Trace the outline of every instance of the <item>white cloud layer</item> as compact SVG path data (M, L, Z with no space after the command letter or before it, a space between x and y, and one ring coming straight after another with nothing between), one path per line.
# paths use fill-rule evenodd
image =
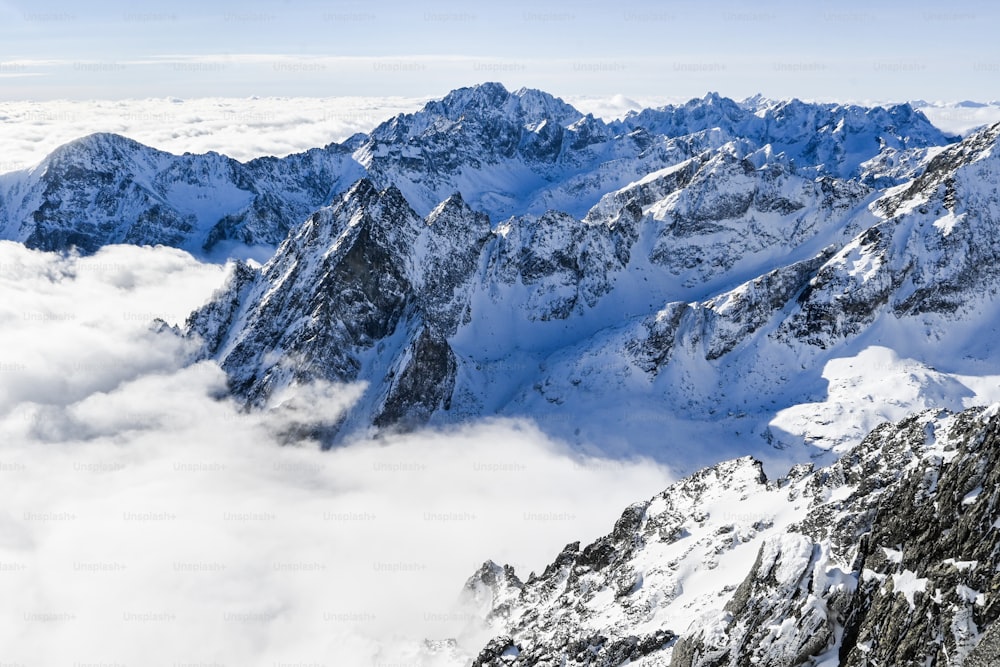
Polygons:
M161 99L23 102L0 102L0 143L4 148L0 161L0 173L26 168L36 164L55 148L67 142L94 132L111 132L124 135L150 146L174 153L215 151L243 161L266 155L282 156L343 140L358 132L366 132L399 113L416 111L427 98L381 97L331 97L327 98L231 98Z
M566 542L605 534L625 505L655 493L668 483L669 472L651 463L581 460L525 423L489 422L458 429L359 442L324 453L313 444L278 447L275 434L303 419L303 405L331 419L358 395L355 387L312 387L302 396L285 396L266 413L243 414L224 396L225 378L214 363L186 364L188 345L175 336L151 334L147 321L156 316L176 324L222 282L224 268L199 263L178 250L110 246L90 258L63 258L4 242L0 244L0 541L0 627L4 628L4 661L19 664L226 665L462 664L418 655L423 638L459 638L465 651L480 649L468 615L454 604L463 581L487 558L514 563L522 577L546 565Z
M930 121L945 132L964 136L974 129L981 126L1000 122L1000 102L995 101L988 103L964 102L949 103L939 102L914 104L918 109L925 114Z

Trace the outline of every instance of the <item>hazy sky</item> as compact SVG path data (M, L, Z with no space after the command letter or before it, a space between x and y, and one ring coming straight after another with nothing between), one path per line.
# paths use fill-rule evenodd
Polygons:
M738 99L759 92L768 96L847 100L970 99L985 101L999 97L1000 59L994 32L1000 12L993 3L866 0L805 3L769 0L754 3L667 1L557 3L545 0L513 0L489 5L438 0L429 4L303 0L197 2L187 0L145 5L108 0L83 4L61 0L0 0L0 99L107 98L229 96L443 95L455 87L495 79L511 88L538 87L560 95L700 96L710 89Z

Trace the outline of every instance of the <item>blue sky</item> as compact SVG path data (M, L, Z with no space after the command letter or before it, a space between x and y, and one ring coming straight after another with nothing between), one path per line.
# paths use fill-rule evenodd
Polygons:
M988 100L1000 98L1000 50L995 47L995 29L1000 10L988 2L935 3L918 0L906 3L883 0L803 3L769 0L754 3L669 1L555 3L545 0L510 0L489 5L443 1L417 5L381 0L366 3L299 0L147 3L0 0L0 100L231 96L440 95L458 86L498 79L511 88L534 86L562 95L605 95L695 97L712 90L737 98L759 93L772 97L854 100Z

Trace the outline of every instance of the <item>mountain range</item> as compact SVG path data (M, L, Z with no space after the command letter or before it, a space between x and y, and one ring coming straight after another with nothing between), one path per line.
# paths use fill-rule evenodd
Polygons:
M995 126L953 143L906 109L861 110L788 103L756 110L712 96L680 107L628 116L614 145L630 145L636 132L659 138L636 158L602 161L606 174L643 161L672 162L587 202L583 217L553 209L495 220L481 204L497 191L458 190L428 208L413 176L398 177L401 187L367 175L297 226L263 267L240 265L214 301L191 316L185 333L203 340L202 356L217 359L231 377L233 391L252 405L263 405L287 384L317 379L366 383L364 395L332 439L368 430L454 423L486 415L526 417L581 448L613 455L649 454L684 474L731 456L755 452L776 468L855 445L877 423L936 406L958 410L994 396L995 345L978 333L996 323L995 293ZM457 92L418 115L391 120L395 146L461 133L474 124L478 137L496 114L523 124L522 136L541 121L565 123L564 135L581 127L564 105L522 91L494 97L495 86ZM485 147L447 172L459 175L501 170ZM580 159L563 138L551 162ZM515 162L523 166L530 141L521 136ZM946 336L965 351L961 356L940 350ZM877 392L850 391L850 386L881 381ZM464 143L455 139L440 151L454 156ZM885 133L909 122L906 138ZM568 187L553 180L546 197ZM429 116L451 129L433 131ZM868 363L880 368L875 375L861 372ZM798 128L803 137L794 142L789 126ZM425 159L441 173L443 162Z
M511 93L498 84L486 84L456 91L413 114L402 114L376 127L371 133L283 158L260 158L244 163L216 154L174 156L110 133L90 135L60 147L34 168L0 175L0 237L53 251L73 246L86 253L108 243L179 246L198 255L225 256L237 243L274 249L292 229L364 175L381 189L395 184L422 216L457 190L495 222L514 215L557 209L581 217L600 197L656 170L738 138L783 151L813 172L873 179L901 168L861 167L867 159L943 144L948 139L908 105L880 108L757 100L741 104L712 94L683 106L650 110L610 123L585 115L546 93L524 89Z
M493 416L529 419L582 452L613 457L650 456L686 477L655 498L628 508L609 535L588 546L569 545L543 573L521 580L512 569L489 562L469 580L464 594L497 637L469 660L481 666L548 664L731 666L988 664L996 651L994 462L1000 382L998 341L1000 272L1000 123L959 138L942 133L912 106L874 107L709 96L604 122L540 91L484 84L459 90L346 141L290 156L239 162L218 154L173 156L115 135L92 135L62 147L32 169L0 175L0 236L43 250L90 252L111 243L170 244L210 261L233 258L225 285L180 327L160 326L161 334L186 337L228 374L230 391L250 409L266 407L289 386L317 381L363 384L362 396L343 419L308 433L332 447L363 434L450 425Z

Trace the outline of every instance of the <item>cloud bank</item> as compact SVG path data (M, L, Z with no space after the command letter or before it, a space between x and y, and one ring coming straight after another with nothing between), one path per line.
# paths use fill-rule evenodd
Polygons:
M361 441L325 453L311 442L279 447L277 434L305 418L332 419L357 397L358 387L315 386L278 399L265 413L245 414L225 396L225 377L214 363L187 364L191 345L176 336L154 334L147 323L156 316L176 324L223 281L225 268L201 264L176 249L111 247L85 259L29 251L14 243L0 243L0 449L0 626L5 627L5 661L23 664L214 665L462 664L462 652L478 650L475 622L455 603L463 582L486 558L513 563L522 577L545 566L566 542L605 534L624 506L661 490L670 472L651 463L582 459L525 423L496 420L453 430ZM424 638L459 640L436 654L427 654Z
M343 140L358 132L366 132L399 113L416 111L427 98L386 97L266 98L208 98L192 99L164 98L158 99L30 102L26 101L0 102L0 143L5 147L0 162L0 173L27 168L39 162L54 149L67 142L95 132L111 132L124 135L155 148L179 154L214 151L242 160L268 155L282 156Z

